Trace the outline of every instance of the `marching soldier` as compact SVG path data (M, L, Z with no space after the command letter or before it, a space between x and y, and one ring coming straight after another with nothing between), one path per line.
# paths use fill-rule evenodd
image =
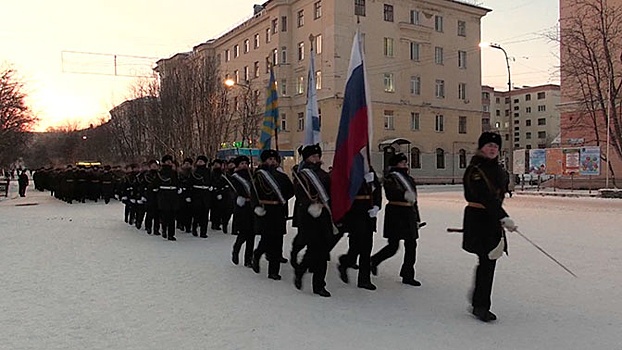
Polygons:
M173 157L170 155L165 155L162 159L162 165L154 184L154 189L157 185L158 191L158 206L162 230L162 237L172 241L176 241L175 234L175 214L179 207L178 202L178 196L181 192L179 186L177 172L173 167L174 165Z
M211 188L210 190L212 194L211 199L211 206L209 206L209 219L211 222L211 230L221 230L224 210L224 198L223 193L227 185L225 180L222 178L223 174L223 160L219 159L215 159L213 162L211 172Z
M249 167L249 157L241 155L235 158L233 162L236 166L236 170L231 176L231 182L235 190L236 196L233 217L232 234L237 235L232 252L232 261L235 265L239 265L239 255L242 245L245 244L244 261L244 266L248 267L252 267L252 261L255 237L253 208L250 201L252 196L252 179Z
M334 236L332 218L329 211L330 177L328 173L321 168L321 148L317 144L304 147L302 151L305 166L296 173L296 199L299 204L298 211L299 219L298 226L299 234L302 234L307 244L307 249L301 263L296 267L294 284L297 289L302 289L302 279L307 270L313 273L312 285L313 293L325 297L332 296L325 288L325 278L327 270L327 263L330 259L330 251L335 240Z
M209 170L207 167L207 156L201 155L197 157L195 164L195 168L192 174L191 183L192 181L192 193L191 200L193 216L192 231L193 236L199 236L202 238L207 238L208 210L211 200L211 191L210 193L211 182Z
M188 233L192 233L192 170L193 158L185 158L179 172L179 178L180 186L182 189L182 193L180 199L180 209L177 215L177 228Z
M348 268L353 268L356 263L358 258L360 267L358 273L358 278L357 287L375 291L376 287L371 281L370 274L370 261L373 244L373 234L376 230L376 217L381 207L382 197L380 182L372 168L371 171L365 175L365 181L355 197L350 209L346 214L343 220L343 231L349 233L349 249L347 254L339 256L339 262L338 269L341 280L345 283L349 282L347 271Z
M134 195L136 183L137 168L138 168L136 164L131 164L126 166L126 172L121 189L122 196L121 197L122 202L125 204L125 209L124 214L125 222L131 225L134 225L135 217L136 216L135 209L135 202Z
M101 176L101 191L104 202L108 204L113 196L115 177L111 170L110 165L105 165L104 170Z
M135 226L137 229L141 229L145 217L146 211L145 205L146 201L145 195L147 190L144 176L149 170L149 163L143 163L140 172L136 176L136 184L134 188L135 210L136 213L135 218Z
M224 185L222 192L222 214L221 221L223 233L228 233L228 225L231 218L233 214L235 205L236 197L235 189L232 187L231 178L236 168L236 166L233 159L226 162L226 167L223 173L223 177Z
M274 150L264 150L260 156L262 163L255 172L253 200L254 212L258 217L259 231L261 238L257 248L253 254L252 266L255 273L260 273L260 257L265 254L268 261L268 278L275 280L280 280L280 262L282 255L283 237L286 233L287 207L287 201L294 196L293 184L287 175L277 169L279 153Z
M414 180L408 173L407 157L402 152L392 156L389 160L389 170L385 177L384 184L385 193L388 203L385 210L384 225L384 237L388 239L388 244L371 257L371 272L377 276L377 267L385 260L395 255L399 247L399 242L403 239L405 251L404 258L400 273L402 283L413 286L421 286L420 282L415 279L415 271L416 251L419 225L421 220L418 207L416 185Z
M144 191L141 199L143 203L146 212L145 219L145 229L148 234L160 235L160 224L158 208L158 194L159 190L156 186L158 175L159 166L156 160L152 159L147 164L149 170L143 174L143 185Z

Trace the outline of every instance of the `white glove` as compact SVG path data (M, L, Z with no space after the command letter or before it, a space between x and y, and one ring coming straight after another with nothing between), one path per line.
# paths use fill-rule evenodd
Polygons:
M246 201L246 199L244 197L240 196L239 195L236 199L236 203L239 207L243 207L245 205Z
M214 188L211 186L207 189L210 191L213 191Z
M317 218L321 215L323 207L322 205L318 203L313 203L315 204L311 204L308 208L307 211L313 218Z
M116 194L114 195L115 199L119 200L120 198L118 194Z
M192 201L190 197L188 197L184 200L188 203L192 203L190 202Z
M141 197L141 201L144 203L148 202L146 201L148 200L144 197Z
M221 200L222 198L222 194L221 196L220 194L216 196L217 200Z
M374 172L369 172L364 175L365 182L366 181L368 183L372 183L374 180Z
M121 199L122 201L126 201L128 198L125 196L124 195Z
M266 212L266 211L263 207L259 206L258 206L254 208L254 212L257 216L261 217L265 216Z
M183 191L182 187L181 189L180 187L177 192L179 194L181 194Z
M516 231L518 227L516 225L513 220L509 217L504 217L506 218L501 219L501 224L503 227L504 228L509 231L512 232Z
M137 203L138 204L143 204L143 201L142 200L138 200Z
M375 218L380 210L378 206L373 206L373 208L369 210L368 211L369 217L371 218Z
M406 191L404 194L404 197L406 201L412 204L416 202L417 201L417 197L415 193L410 191Z
M130 199L131 204L132 203L136 203L136 200L134 199Z

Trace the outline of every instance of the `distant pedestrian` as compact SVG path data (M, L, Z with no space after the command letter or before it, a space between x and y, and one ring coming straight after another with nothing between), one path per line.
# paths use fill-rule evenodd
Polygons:
M18 176L18 180L19 196L21 197L25 197L26 189L28 185L29 181L29 179L25 169L24 169L19 172Z

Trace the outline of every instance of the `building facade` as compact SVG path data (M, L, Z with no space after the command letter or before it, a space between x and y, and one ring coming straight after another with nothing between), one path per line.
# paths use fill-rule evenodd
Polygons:
M247 91L256 91L258 104L262 113L269 76L267 61L273 62L278 89L280 119L279 148L294 150L301 144L304 137L304 124L310 48L315 48L316 85L321 119L322 147L325 151L325 163L331 164L337 133L352 44L356 29L360 28L372 104L374 159L392 145L394 149L409 152L413 174L421 178L446 179L461 179L467 156L475 151L477 139L482 129L480 37L480 20L490 10L454 0L388 0L384 1L346 0L271 0L256 6L253 17L221 36L198 46L204 54L211 54L220 65L221 78L234 80L238 86L231 87L231 95L240 95ZM234 130L226 143L236 142L240 135ZM240 100L232 96L232 111L239 109ZM396 146L402 142L408 146Z

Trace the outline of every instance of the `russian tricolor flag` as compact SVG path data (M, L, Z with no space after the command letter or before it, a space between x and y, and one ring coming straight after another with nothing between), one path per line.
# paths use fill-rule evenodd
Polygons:
M354 40L344 95L344 99L339 126L332 172L331 177L331 208L334 222L340 222L351 206L355 197L364 181L364 175L369 172L368 145L371 138L371 111L368 102L368 94L363 57L360 42L360 35L357 29Z

